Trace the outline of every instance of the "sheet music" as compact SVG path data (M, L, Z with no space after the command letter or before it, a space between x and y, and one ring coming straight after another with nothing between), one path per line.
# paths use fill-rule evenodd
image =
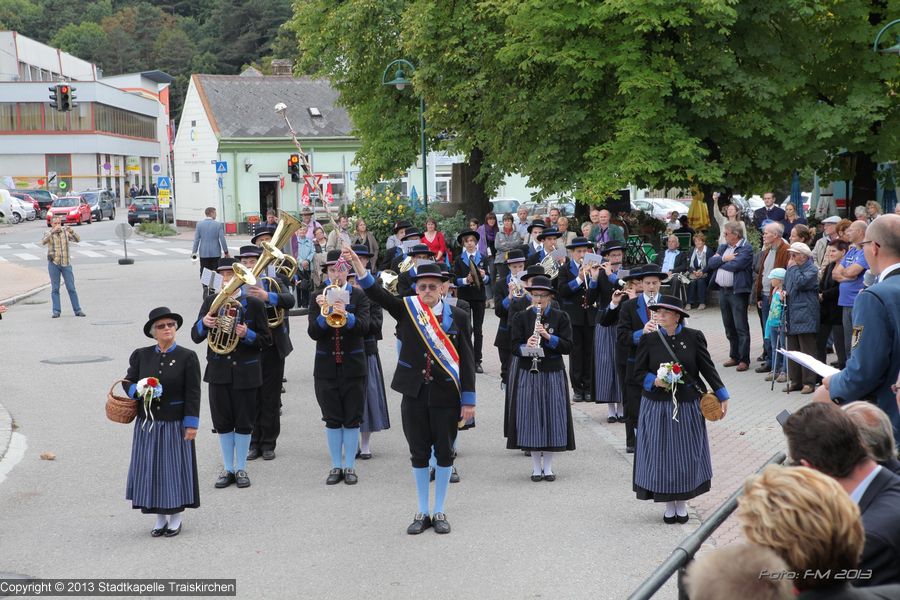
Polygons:
M567 253L566 248L559 248L550 253L550 256L558 260L566 258Z
M216 273L216 272L206 268L203 268L201 274L200 280L201 284L208 287L212 286L212 282Z
M604 262L604 258L601 255L593 253L586 253L583 258L583 264L586 265L597 264L601 264Z
M520 354L524 357L544 357L544 353L543 348L539 346L535 347L531 347L526 344L520 345Z
M401 242L401 247L404 253L404 254L408 254L411 248L416 245L420 244L422 242L415 240L409 240Z
M339 301L343 301L345 305L349 304L350 296L349 292L344 289L328 289L326 295L326 302L332 305Z
M430 264L434 264L434 261L429 259L416 259L415 264L415 265L417 269L423 265Z
M212 279L212 283L211 287L216 293L222 290L224 282L224 279L222 275L218 273L213 273Z
M793 361L823 377L827 377L840 372L840 370L822 362L815 358L807 354L797 351L791 351L783 349L778 349L778 352Z

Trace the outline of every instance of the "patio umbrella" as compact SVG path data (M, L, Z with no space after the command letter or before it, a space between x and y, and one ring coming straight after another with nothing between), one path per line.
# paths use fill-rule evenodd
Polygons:
M793 204L797 214L802 216L804 213L802 205L802 200L800 186L800 180L799 173L796 169L792 175L791 190L789 200Z
M411 188L410 197L410 205L414 212L418 212L418 196L417 191L415 185Z
M890 165L886 170L887 172L883 183L882 208L884 214L888 214L893 213L897 202L896 184L893 175L893 169Z
M696 231L704 230L710 227L710 220L708 210L704 199L704 195L697 185L692 187L692 201L688 212L689 224Z

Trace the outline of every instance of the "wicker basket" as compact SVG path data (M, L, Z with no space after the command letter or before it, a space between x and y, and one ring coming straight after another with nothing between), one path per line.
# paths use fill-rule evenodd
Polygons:
M706 419L710 421L718 421L724 416L722 412L721 404L718 398L714 394L706 393L700 397L700 408L701 412Z
M120 383L132 383L127 380L118 380L112 384L107 396L106 407L106 415L109 420L117 423L126 424L130 423L136 418L137 412L137 401L127 397L115 395L113 391Z

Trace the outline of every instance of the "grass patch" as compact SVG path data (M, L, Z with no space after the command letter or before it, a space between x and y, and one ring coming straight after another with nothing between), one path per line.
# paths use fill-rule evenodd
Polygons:
M177 235L177 231L173 227L168 224L151 222L146 222L138 225L138 231L145 235L152 235L162 237Z

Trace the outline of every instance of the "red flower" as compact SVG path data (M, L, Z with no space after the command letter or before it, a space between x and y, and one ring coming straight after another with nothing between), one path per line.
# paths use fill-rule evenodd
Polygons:
M680 365L676 362L672 367L672 372L677 375L681 373L682 369Z
M152 388L156 388L159 383L157 379L153 377L149 377L147 380L147 385Z

